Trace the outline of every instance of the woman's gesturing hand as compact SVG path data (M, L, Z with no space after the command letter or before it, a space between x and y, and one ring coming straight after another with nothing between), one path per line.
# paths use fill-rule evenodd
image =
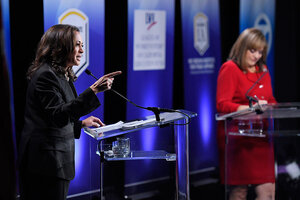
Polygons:
M122 73L121 71L116 71L105 75L100 78L92 85L90 87L94 92L96 94L100 92L103 92L107 90L111 89L113 83L114 77L114 76L118 75Z

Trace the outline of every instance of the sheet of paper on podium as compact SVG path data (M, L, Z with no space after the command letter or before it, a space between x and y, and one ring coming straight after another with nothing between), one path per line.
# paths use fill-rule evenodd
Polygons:
M124 123L123 121L119 121L119 122L112 124L103 126L96 128L84 128L86 132L92 136L92 137L96 137L96 138L100 136L102 134L109 131L120 129Z
M137 128L143 126L143 125L155 122L157 120L154 118L149 118L151 119L143 120L138 120L130 122L124 123L121 128L123 130L127 130Z
M124 123L123 121L120 121L116 123L100 127L96 128L90 128L86 127L85 129L85 133L86 132L91 135L91 136L96 138L107 132L120 129L124 130L128 130L138 128L146 124L155 123L155 118L149 118L151 119L141 120L137 120Z

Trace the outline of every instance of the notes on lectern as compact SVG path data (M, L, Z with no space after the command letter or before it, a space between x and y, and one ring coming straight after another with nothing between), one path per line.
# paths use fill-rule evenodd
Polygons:
M138 128L146 124L148 124L156 121L156 119L154 118L149 118L151 119L144 120L140 120L129 122L123 124L121 129L123 130L127 130L131 129Z
M123 130L128 130L138 128L143 126L144 125L157 122L155 118L148 118L150 119L142 120L137 120L124 123L123 121L120 121L116 123L96 128L85 128L85 131L94 137L101 137L101 134L111 131L120 129Z
M91 129L97 134L106 132L119 129L123 126L124 122L123 121L119 121L119 122L112 124L103 126L96 128Z

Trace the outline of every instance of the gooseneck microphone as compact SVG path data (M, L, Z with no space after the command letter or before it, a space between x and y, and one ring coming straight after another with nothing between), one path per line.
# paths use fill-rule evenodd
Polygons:
M249 95L249 94L257 84L265 75L268 71L265 67L263 70L264 72L253 84L247 91L245 95L246 97L249 101L249 107L252 108L253 106L253 102L259 103L257 102L259 102L257 98L250 96ZM259 114L263 113L262 112L261 108L259 111L255 111Z
M145 109L147 108L138 105L133 102L122 95L118 92L111 88L110 90L112 91L124 99L128 102L132 104L137 107L144 109ZM96 80L98 80L98 78L97 78L92 74L90 70L86 69L85 72L87 74L91 76Z
M178 112L180 111L176 111L178 110L163 108L155 107L144 107L136 104L127 98L123 96L123 95L111 88L110 90L115 93L122 98L126 100L126 101L139 108L144 109L151 111L155 114L156 120L157 121L159 122L160 120L160 116L158 115L162 112ZM98 78L97 78L92 74L90 70L86 69L85 72L87 74L91 76L95 79L98 80ZM179 112L183 114L187 115L185 113Z

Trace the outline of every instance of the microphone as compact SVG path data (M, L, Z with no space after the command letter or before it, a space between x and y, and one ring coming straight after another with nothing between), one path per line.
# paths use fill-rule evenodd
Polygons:
M247 91L245 95L246 97L249 101L249 107L252 108L253 108L253 102L259 103L257 102L259 102L257 96L256 98L251 96L249 96L249 94L252 90L257 84L265 75L268 71L265 67L263 70L264 73L253 83L253 84ZM256 110L257 114L262 114L263 112L261 108L260 110Z
M176 110L164 108L154 107L146 107L140 106L136 104L127 98L123 96L123 95L111 88L110 90L122 98L126 100L126 101L139 108L144 109L151 111L155 114L156 120L156 121L160 122L161 121L160 119L160 115L159 117L160 112L177 112ZM90 70L87 69L86 68L85 73L91 76L95 79L98 80L92 73Z
M90 70L86 69L85 72L87 74L91 76L95 79L98 80L92 73Z

